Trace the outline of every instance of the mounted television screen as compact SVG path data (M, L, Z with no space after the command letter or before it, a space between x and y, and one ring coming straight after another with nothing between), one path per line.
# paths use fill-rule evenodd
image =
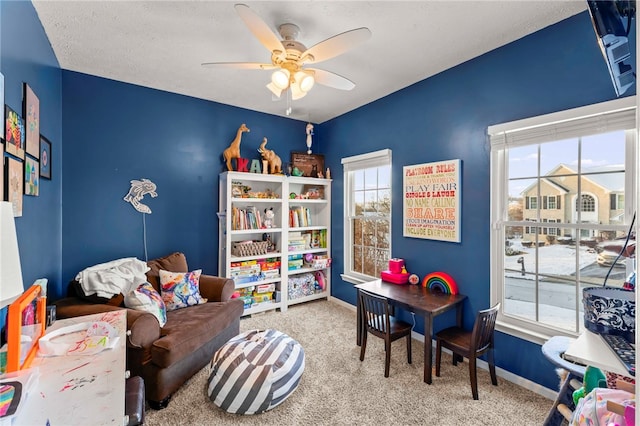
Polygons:
M630 63L630 49L628 39L632 19L635 14L635 1L620 0L606 1L587 0L593 26L613 83L615 91L618 97L627 91L635 81L635 74Z

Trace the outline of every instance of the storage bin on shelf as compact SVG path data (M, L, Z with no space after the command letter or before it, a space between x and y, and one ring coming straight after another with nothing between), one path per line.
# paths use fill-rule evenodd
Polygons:
M315 272L303 273L289 277L288 282L288 295L289 299L294 299L312 295L314 294L323 292L325 288L326 278L323 271L317 271Z
M267 241L242 241L240 242L234 242L232 245L232 255L240 257L253 256L266 254L269 242Z

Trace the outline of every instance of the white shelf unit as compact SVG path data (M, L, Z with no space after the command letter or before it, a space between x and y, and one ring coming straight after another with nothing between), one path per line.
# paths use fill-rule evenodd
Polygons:
M271 259L280 262L280 277L265 278L261 276L255 281L236 283L236 290L248 292L260 285L275 284L275 290L272 301L256 303L245 307L244 315L275 309L286 310L289 305L330 297L330 266L312 267L314 258L331 257L330 218L331 179L323 179L237 172L223 172L219 180L219 274L231 278L239 268ZM232 254L233 245L243 241L262 241L265 234L270 236L275 249L265 254L236 256ZM273 227L268 229L258 228L255 222L252 229L235 229L242 227L249 227L253 220L238 221L239 216L251 217L250 211L264 219L264 210L272 208L274 212ZM324 289L317 285L311 288L307 285L311 276L302 274L314 274L320 270L324 275ZM290 221L290 211L305 212L306 226L294 226ZM289 242L300 235L305 235L305 246L289 250ZM304 264L300 268L289 270L289 256L302 257ZM289 198L290 194L300 195L308 192L319 198L307 199ZM241 187L249 187L248 194L240 197L237 190ZM266 194L277 194L278 198L257 198ZM305 255L307 260L312 260L311 265L305 261ZM306 278L307 284L300 285ZM310 241L315 236L318 241ZM234 195L234 182L236 191Z
M302 268L286 270L287 282L287 306L328 297L330 294L331 266L313 268L304 259L306 255L313 257L325 257L331 260L331 179L325 179L295 177L287 177L288 193L298 195L310 192L317 194L318 198L288 198L287 207L289 211L306 213L301 216L305 216L309 219L305 222L298 220L298 226L294 226L290 219L287 223L286 233L287 243L287 259L291 256L302 257L304 262ZM316 292L304 291L300 288L299 284L307 274L315 274L318 270L324 274L324 289L316 288ZM292 241L297 237L298 233L311 236L311 244L306 243L304 248L299 249L294 247L290 247ZM314 241L316 236L318 237L318 241Z
M283 176L237 172L224 172L219 177L219 274L229 278L241 274L237 269L244 268L253 268L246 273L255 277L245 276L243 281L235 283L236 290L243 292L246 300L244 315L248 315L269 310L286 307L282 297L286 290L283 284L282 263L283 259L281 250L283 239L285 222L288 212L283 203L283 197L287 197ZM259 254L233 255L233 246L244 241L262 241L265 234L270 236L275 249ZM252 291L261 285L274 285L274 291L269 301L257 303L250 303ZM260 216L260 223L264 218L264 209L273 209L274 213L272 228L267 229L261 228L260 224L250 218ZM280 262L279 273L276 277L265 278L261 276L263 265L269 263L273 265L270 261ZM256 268L260 270L260 274L256 273ZM258 198L267 196L272 198ZM244 281L253 279L256 281Z

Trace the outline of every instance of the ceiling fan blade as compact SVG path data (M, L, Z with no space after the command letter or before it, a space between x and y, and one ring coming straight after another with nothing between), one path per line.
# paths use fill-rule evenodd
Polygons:
M306 69L314 72L314 77L316 82L323 85L337 89L346 91L351 90L355 87L355 83L346 78L334 73L325 70L319 69Z
M286 51L279 38L261 18L246 5L242 4L236 4L235 7L236 11L249 29L260 42L271 52L277 51L281 52L282 58L286 55Z
M301 56L303 63L307 61L317 63L332 58L341 54L362 43L371 37L371 32L366 26L339 34L320 42L303 52ZM304 58L309 55L313 58Z
M210 63L202 63L202 66L208 68L225 68L236 69L259 70L266 70L273 69L278 67L272 64L260 63L238 62L212 62Z

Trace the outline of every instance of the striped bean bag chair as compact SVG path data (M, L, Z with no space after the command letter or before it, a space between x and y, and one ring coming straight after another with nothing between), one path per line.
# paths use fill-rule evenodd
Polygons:
M245 414L259 414L271 409L282 403L297 387L304 370L305 362L304 350L298 342L282 332L272 329L247 331L233 338L219 349L212 359L207 391L210 399L219 407L230 413Z

